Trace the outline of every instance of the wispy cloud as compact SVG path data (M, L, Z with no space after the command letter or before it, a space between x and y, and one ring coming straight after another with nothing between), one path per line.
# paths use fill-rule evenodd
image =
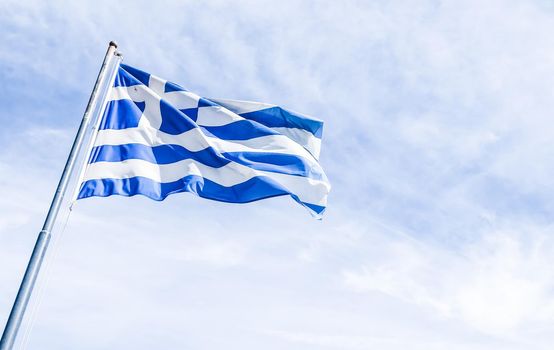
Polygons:
M6 1L0 12L0 103L0 193L0 265L0 320L4 320L57 179L108 41L118 40L127 62L206 95L278 103L325 120L322 162L334 186L324 222L314 222L285 197L234 207L181 194L158 204L142 198L91 199L77 203L60 246L30 344L30 348L154 348L229 348L305 348L456 349L547 349L552 342L552 257L553 171L550 118L554 103L549 77L553 75L553 7L544 1L497 0L456 2L432 0L416 2L261 2L255 1L165 2L74 2Z

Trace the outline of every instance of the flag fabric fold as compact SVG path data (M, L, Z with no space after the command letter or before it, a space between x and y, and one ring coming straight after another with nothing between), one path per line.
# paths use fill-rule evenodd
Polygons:
M244 203L277 196L288 195L305 207L316 217L320 217L325 209L330 184L318 161L321 144L323 122L277 106L263 103L207 98L203 98L175 84L129 66L121 64L110 92L105 110L99 124L77 194L77 199L98 196L122 195L129 196L140 194L155 200L162 200L172 193L191 192L203 198L234 203Z

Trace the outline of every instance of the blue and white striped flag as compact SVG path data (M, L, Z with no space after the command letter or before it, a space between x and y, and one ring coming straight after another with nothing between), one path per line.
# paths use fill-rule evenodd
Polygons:
M81 178L77 199L98 196L122 195L127 196L141 194L155 200L162 200L172 193L192 192L202 197L224 202L243 203L281 195L289 195L316 216L320 216L325 209L330 184L318 162L323 125L321 121L272 105L253 102L203 98L179 86L124 64L119 67L112 89L108 93L108 101L94 140L88 161Z

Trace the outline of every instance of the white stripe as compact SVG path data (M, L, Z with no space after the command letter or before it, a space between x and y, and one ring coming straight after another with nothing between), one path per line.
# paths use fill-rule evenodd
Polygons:
M144 96L147 92L148 88L144 85L135 85L133 86L123 86L113 87L111 91L110 95L108 99L109 101L114 100L118 100L125 99L132 100L136 102L142 102L146 100Z
M244 119L238 115L227 109L223 107L219 106L211 106L207 107L202 107L198 109L198 117L196 123L202 126L220 126Z
M299 144L305 148L317 159L319 159L321 144L321 139L317 138L311 133L303 129L296 128L276 127L270 128L279 133L288 137L295 142Z
M138 102L142 102L146 100L158 101L162 98L177 109L195 108L198 106L199 96L191 92L185 91L173 91L165 93L161 97L148 87L144 85L135 85L131 86L124 86L114 87L108 100L117 100L126 99Z
M180 145L193 152L201 150L209 146L208 142L204 139L200 129L195 128L178 135L171 135L151 127L147 126L138 126L140 127L117 130L110 129L100 130L96 142L95 146L110 145L121 145L134 143L149 146L155 146L169 144L173 144Z
M164 94L166 80L160 78L153 75L150 75L149 79L148 86L156 95L161 96Z
M182 109L196 108L198 106L198 102L200 98L199 96L191 92L185 91L171 91L163 95L163 99L177 109L181 110Z
M190 175L197 175L227 187L239 184L257 176L266 176L280 184L290 192L298 196L301 201L325 207L327 195L330 189L327 179L317 180L304 177L256 170L237 163L231 163L219 168L213 168L193 160L189 159L170 164L153 164L143 160L133 159L120 162L100 162L89 164L83 181L106 178L119 179L131 178L138 176L147 178L160 183L166 183L176 181Z
M108 129L99 131L95 146L108 145L121 145L135 143L152 147L154 146L170 144L179 145L193 152L199 151L208 147L212 147L217 151L221 153L230 152L259 152L268 153L291 154L303 157L311 164L318 164L313 156L303 147L284 135L271 135L245 140L241 140L229 141L205 135L199 128L195 128L178 135L174 135L168 134L147 125L138 125L140 127L117 130Z
M237 114L242 114L274 107L276 107L276 105L269 104L256 102L235 100L221 99L216 99L208 98L212 101L223 106L228 109Z

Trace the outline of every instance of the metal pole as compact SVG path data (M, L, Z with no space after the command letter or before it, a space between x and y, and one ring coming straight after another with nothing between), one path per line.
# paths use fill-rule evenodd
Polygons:
M11 350L13 346L27 306L50 240L52 228L54 224L70 180L75 163L85 137L87 128L90 121L91 113L96 105L98 96L98 90L106 85L106 81L110 81L106 75L108 71L107 67L113 60L117 45L114 41L110 42L99 73L81 122L51 204L42 229L39 234L25 273L1 338L0 343L0 350Z

